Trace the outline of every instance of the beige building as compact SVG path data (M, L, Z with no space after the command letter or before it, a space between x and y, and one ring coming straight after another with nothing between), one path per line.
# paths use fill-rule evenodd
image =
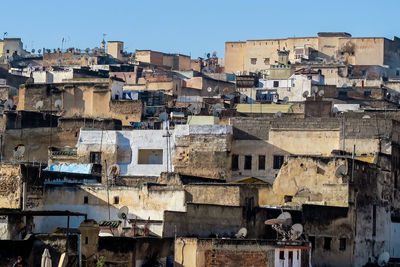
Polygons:
M292 37L280 39L273 39L251 40L236 42L225 42L225 69L226 73L240 73L257 72L269 68L269 65L275 64L278 59L277 50L290 50L289 61L293 63L302 59L315 59L322 62L335 62L346 63L354 65L388 65L392 67L398 67L400 60L399 52L400 50L400 39L394 36L393 41L383 37L352 37L349 33L333 32L321 32L315 37Z
M149 50L136 50L135 55L135 61L142 62L154 65L168 67L174 70L179 70L183 71L192 69L190 56L179 54L169 54L161 52Z
M26 54L27 53L23 48L23 42L22 44L21 38L5 38L4 40L0 40L0 63L6 63L12 60L14 55L22 56Z
M115 58L119 60L122 60L123 56L122 55L124 47L124 43L121 41L108 41L107 44L107 54L108 54Z

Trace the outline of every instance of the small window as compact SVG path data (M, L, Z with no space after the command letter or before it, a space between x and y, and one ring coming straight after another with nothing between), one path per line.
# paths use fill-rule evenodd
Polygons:
M346 238L340 238L339 243L339 250L344 251L346 250Z
M138 164L163 164L163 150L161 149L139 149L138 152Z
M245 156L244 169L247 170L251 170L252 164L252 157L251 155L247 155Z
M280 251L279 254L279 259L281 260L285 260L284 251Z
M364 96L367 97L371 96L371 91L364 91Z
M114 204L119 204L119 196L114 196Z
M264 58L264 61L265 65L269 65L270 63L270 58Z
M265 166L266 156L264 155L259 155L258 162L258 169L261 170L265 170Z
M274 155L273 158L273 169L280 169L283 164L284 160L284 156L280 155Z
M330 250L331 248L331 244L332 238L330 237L325 237L324 240L324 247L323 245L324 250Z
M396 76L400 76L400 70L396 70Z
M119 95L115 95L115 100L118 100L119 99Z
M345 91L339 91L338 96L340 98L347 98L347 92Z
M234 171L239 169L239 155L234 154L233 156L232 154L232 160L231 169Z
M279 81L274 81L273 83L273 87L279 87Z
M7 49L6 54L7 52L7 54L11 52Z
M366 72L367 74L366 70L363 70L362 73L363 76L366 76Z
M88 196L84 196L84 202L83 200L84 204L88 204Z
M88 237L85 237L85 244L88 244Z
M99 164L101 164L101 152L90 152L90 163Z
M250 60L252 65L255 65L257 62L257 58L251 58Z

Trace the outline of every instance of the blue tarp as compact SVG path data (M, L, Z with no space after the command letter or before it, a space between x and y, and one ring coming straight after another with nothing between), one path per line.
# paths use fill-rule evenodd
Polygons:
M87 174L91 174L91 172L93 164L74 164L76 163L69 164L65 163L63 164L58 164L50 165L46 168L43 170L47 171L60 172L72 173Z

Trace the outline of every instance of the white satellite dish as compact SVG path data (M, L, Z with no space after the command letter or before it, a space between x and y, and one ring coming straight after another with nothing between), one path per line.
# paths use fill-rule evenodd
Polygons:
M386 266L389 262L390 258L390 254L387 252L383 252L379 257L377 263L380 266Z
M273 117L275 118L279 118L282 117L282 113L279 111L275 113Z
M292 225L292 218L290 213L288 212L283 212L277 217L278 221L280 219L285 220L285 222L281 224L284 225L288 226Z
M302 96L304 97L302 98L307 98L309 94L309 92L308 91L304 91Z
M242 239L246 237L247 235L247 230L246 228L242 228L237 232L239 233L235 234L236 238L240 238Z
M292 225L290 232L290 239L292 240L296 240L302 235L303 231L303 227L302 225L297 223L297 224Z
M273 97L273 102L276 103L277 103L279 99L279 95L278 94L274 94Z
M59 98L58 100L56 100L54 104L56 108L60 110L62 107L62 102Z
M112 177L119 176L120 172L120 168L119 165L115 164L113 164L109 166L107 170L107 177Z
M169 120L168 119L168 113L164 112L163 112L159 115L158 119L160 122L165 121Z
M338 178L343 178L347 173L346 166L344 165L340 165L335 171L335 176Z
M39 100L41 101L38 101L36 102L35 107L37 110L41 110L42 109L44 104L43 101Z
M21 144L17 145L14 149L13 155L16 160L21 160L24 156L25 150L25 146Z
M371 117L369 115L365 115L361 118L364 119L370 119Z
M283 102L286 103L289 101L289 96L288 98L287 96L283 98Z
M208 87L207 90L209 93L212 92L212 88L210 87Z
M318 94L321 98L324 94L324 90L320 90L319 92L318 90Z
M119 218L125 220L128 218L129 208L126 206L124 206L120 208L117 215L118 217Z
M215 86L214 88L214 92L218 94L219 94L220 90L219 86Z

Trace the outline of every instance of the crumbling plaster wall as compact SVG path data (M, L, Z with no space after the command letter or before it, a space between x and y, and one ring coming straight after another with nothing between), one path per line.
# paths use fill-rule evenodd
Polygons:
M22 181L21 170L19 165L5 164L1 164L0 167L0 208L15 209L20 208L21 203L22 191Z

